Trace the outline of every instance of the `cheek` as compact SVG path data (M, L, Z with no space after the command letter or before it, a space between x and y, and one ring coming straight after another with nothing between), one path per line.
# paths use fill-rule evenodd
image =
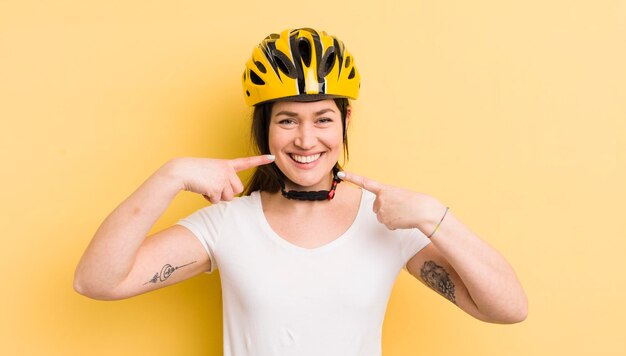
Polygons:
M326 133L320 138L322 142L324 142L326 146L327 146L334 149L339 149L342 147L343 143L343 139L342 132L340 131L332 131Z
M274 154L284 146L286 141L286 135L280 133L279 130L273 129L270 126L268 137L268 144L270 151L271 154Z

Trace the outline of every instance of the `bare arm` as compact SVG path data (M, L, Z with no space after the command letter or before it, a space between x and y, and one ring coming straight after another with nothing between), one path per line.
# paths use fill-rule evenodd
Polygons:
M464 226L449 210L439 228L431 239L432 243L414 256L407 264L407 268L412 275L471 315L481 320L496 323L515 323L523 321L527 317L528 307L525 293L514 271L504 257ZM441 216L422 226L423 230L432 232ZM432 211L443 215L446 208L442 205Z
M432 244L417 253L407 264L407 268L411 274L476 318L493 323L513 323L523 321L527 315L527 301L525 293L512 268L502 255L473 233L455 217L453 213L448 211L441 225L431 239ZM345 179L377 195L373 208L379 221L390 229L403 229L418 228L427 236L432 233L444 214L446 207L433 197L392 186L388 186L368 178L345 172Z
M200 158L182 158L169 161L151 176L107 217L97 231L82 257L75 272L74 287L78 292L91 298L108 300L125 298L178 282L209 269L211 262L205 250L189 230L181 226L173 226L146 239L147 234L175 197L182 189L202 194L215 203L222 200L230 200L244 189L235 172L271 162L265 155L231 160L219 160Z

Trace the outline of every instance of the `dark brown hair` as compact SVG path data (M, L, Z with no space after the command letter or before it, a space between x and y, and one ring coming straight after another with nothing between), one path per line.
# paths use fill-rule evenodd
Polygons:
M251 140L256 154L269 154L269 128L273 103L272 102L255 105L253 112L251 130ZM261 191L276 192L280 190L280 186L279 179L284 179L284 175L274 163L269 164L257 167L249 181L248 181L244 190L244 195L249 195L254 191ZM345 98L335 98L334 100L341 113L341 117L343 134L344 162L349 158L346 120L349 105L349 100ZM340 170L342 168L337 161L335 165L335 169Z

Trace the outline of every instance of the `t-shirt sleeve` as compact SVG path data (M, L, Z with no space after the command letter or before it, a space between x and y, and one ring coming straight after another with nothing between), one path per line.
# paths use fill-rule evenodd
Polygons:
M406 265L411 258L422 249L430 243L430 239L419 230L418 228L412 229L403 230L402 243L402 252L404 256L404 261L403 269L408 272Z
M217 269L217 263L215 257L216 246L219 239L220 228L224 218L224 204L216 204L201 209L178 221L177 224L185 227L191 231L199 240L205 249L210 259L211 267L208 273L211 273Z

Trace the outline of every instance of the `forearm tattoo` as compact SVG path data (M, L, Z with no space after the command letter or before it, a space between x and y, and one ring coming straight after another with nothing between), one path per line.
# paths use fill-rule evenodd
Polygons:
M198 261L194 261L187 264L175 267L174 267L169 264L167 264L162 267L161 271L155 274L148 282L147 282L143 284L145 285L149 283L153 283L155 284L159 282L163 282L169 278L172 274L175 271L180 268L196 263Z
M456 304L455 294L455 286L448 273L443 267L438 265L433 260L425 262L420 271L421 278L428 286L452 302Z

